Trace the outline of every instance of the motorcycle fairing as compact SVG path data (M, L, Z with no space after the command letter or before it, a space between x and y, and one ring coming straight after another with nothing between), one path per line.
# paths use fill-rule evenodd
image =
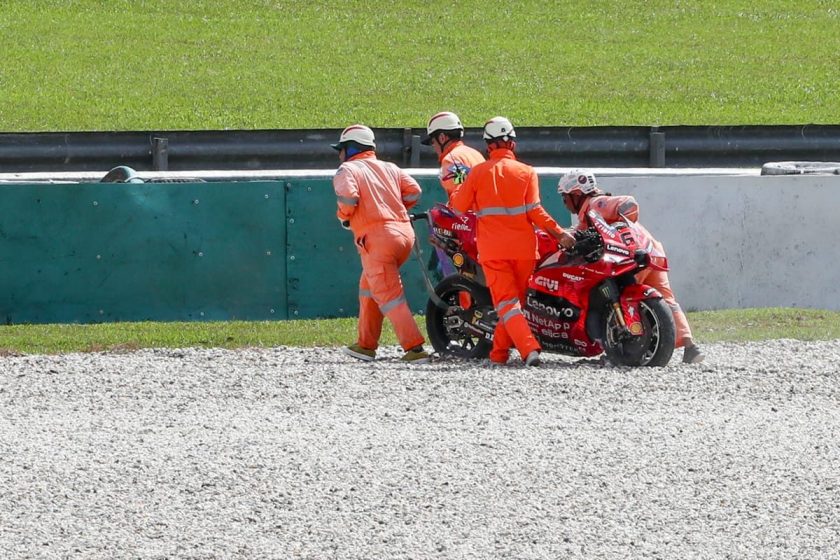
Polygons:
M600 344L591 340L586 331L587 314L584 310L588 309L591 287L601 281L601 277L597 272L579 268L580 258L567 259L570 266L559 264L542 267L536 270L530 278L523 313L537 339L545 350L580 356L591 356L599 354L603 351Z
M459 252L473 260L477 260L476 230L477 224L477 219L474 212L469 212L459 215L447 206L437 202L429 211L430 221L432 225L432 241L451 240L455 241Z
M632 335L637 336L644 334L644 328L641 322L641 311L639 305L640 302L649 299L662 298L661 293L654 288L643 284L632 284L625 287L621 293L619 301L626 325Z

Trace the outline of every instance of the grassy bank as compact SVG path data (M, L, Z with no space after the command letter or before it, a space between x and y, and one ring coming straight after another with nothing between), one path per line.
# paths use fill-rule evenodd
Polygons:
M92 325L32 325L0 326L0 355L17 354L80 352L111 350L124 351L152 347L213 347L224 348L288 346L340 346L355 341L356 319L261 322L172 323L112 323ZM689 313L689 319L697 339L702 342L733 341L737 342L781 338L820 340L840 338L840 312L791 309L752 309ZM386 326L382 341L386 345L397 344L391 328ZM423 317L418 317L419 324L423 327Z
M490 116L503 113L519 125L631 125L836 123L840 109L836 78L840 49L840 9L830 2L816 0L746 3L733 0L714 2L522 2L493 4L472 0L454 3L403 1L300 2L289 0L200 0L178 3L159 0L4 0L0 9L0 131L233 129L341 127L355 120L375 126L423 126L429 115L446 108L459 112L468 126L479 126Z

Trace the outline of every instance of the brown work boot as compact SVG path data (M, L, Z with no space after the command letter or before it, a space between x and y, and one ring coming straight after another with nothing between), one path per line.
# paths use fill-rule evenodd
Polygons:
M430 355L424 350L422 346L418 346L407 351L401 359L402 361L407 362L413 364L425 364L431 361Z
M375 350L363 348L357 343L342 349L343 353L354 358L364 361L374 361L376 353Z

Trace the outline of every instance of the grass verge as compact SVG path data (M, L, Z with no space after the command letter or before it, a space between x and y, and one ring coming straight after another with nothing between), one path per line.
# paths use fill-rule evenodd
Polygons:
M467 126L479 126L492 115L503 114L520 126L836 123L840 108L836 77L840 47L840 9L831 0L676 2L669 0L622 2L546 2L527 0L488 6L485 1L413 2L348 0L340 3L281 0L193 0L189 2L114 0L3 0L0 4L0 131L340 128L354 121L376 126L423 126L428 116L445 109L457 111Z
M168 348L201 347L233 348L287 346L309 347L346 345L355 340L356 319L346 319L263 322L165 323L148 322L136 323L110 323L90 325L22 325L0 326L0 355L109 351L132 351L140 348L161 347ZM689 321L699 342L731 341L736 342L783 338L806 340L840 339L840 312L816 310L771 308L763 309L729 310L689 313ZM382 337L382 345L396 344L396 338L387 324ZM421 330L425 331L422 317L417 317Z

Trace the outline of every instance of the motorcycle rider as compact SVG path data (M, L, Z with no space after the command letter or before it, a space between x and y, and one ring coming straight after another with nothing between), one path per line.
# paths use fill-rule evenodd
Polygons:
M374 361L384 316L391 321L400 344L404 350L403 361L418 364L429 362L429 355L423 348L424 339L407 304L399 269L409 256L416 236L406 210L417 204L421 194L421 187L411 176L394 164L376 159L374 132L365 125L350 125L342 131L338 143L330 145L338 151L341 163L333 180L338 205L337 216L343 227L352 231L363 269L359 285L359 317L357 342L343 350L348 355L364 361Z
M639 206L634 197L627 195L613 195L600 189L594 174L585 170L572 170L560 178L557 191L562 195L564 204L570 212L578 217L577 229L586 229L591 225L587 216L588 210L593 210L602 216L607 223L631 220L656 251L664 255L664 247L638 222ZM667 272L647 268L636 275L637 281L648 285L658 290L672 311L676 328L676 348L684 347L683 363L700 363L705 358L698 345L694 343L687 319L676 299L671 288Z
M522 311L529 277L533 272L537 256L537 243L534 227L538 226L557 238L561 246L568 248L574 244L574 237L557 224L541 206L537 173L532 167L518 161L515 156L516 134L511 122L506 117L494 117L485 123L483 137L486 141L489 159L473 167L466 180L452 195L451 206L459 214L475 208L477 219L477 239L478 256L499 319L496 326L490 358L493 363L505 364L508 360L511 347L515 346L527 366L539 366L541 348L531 331Z

